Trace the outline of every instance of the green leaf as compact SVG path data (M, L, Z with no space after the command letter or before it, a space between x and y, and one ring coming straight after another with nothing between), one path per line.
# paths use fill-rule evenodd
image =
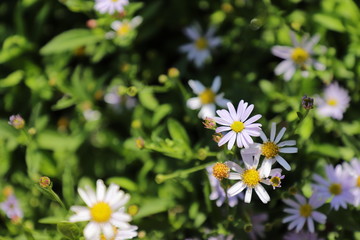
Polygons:
M83 137L80 135L73 136L59 133L55 131L46 130L38 134L37 139L39 146L40 147L45 149L54 150L67 150L71 151L75 150L79 147L83 140Z
M64 97L57 101L58 102L54 105L52 107L53 110L59 110L67 108L72 106L76 103L75 99L67 96L64 96Z
M114 183L118 185L122 188L126 189L130 191L136 191L138 188L137 184L131 180L127 178L123 177L112 177L106 180L107 184Z
M148 199L143 201L138 213L134 216L134 219L137 219L149 216L150 215L156 214L158 213L167 211L173 205L171 201L167 199L163 199L160 198L156 199Z
M3 88L12 87L18 84L22 80L24 76L24 72L22 70L18 70L10 74L5 78L4 79L0 79L0 88Z
M139 99L142 105L146 108L150 110L155 110L158 106L159 104L157 100L154 96L153 92L151 88L145 88L139 92Z
M42 218L37 222L44 224L58 224L59 222L63 222L64 220L63 218L55 217L45 217L47 218Z
M190 141L187 133L183 126L177 121L173 119L169 119L167 122L168 130L170 134L171 137L174 141L181 142L187 145L190 145Z
M159 106L154 113L152 120L152 126L156 126L164 117L170 113L171 113L172 109L171 105L167 104L162 104L164 105Z
M0 139L0 178L1 178L6 174L10 167L10 158L9 153L6 147L5 142L1 137Z
M37 181L39 176L39 170L42 159L42 153L37 149L35 145L31 144L32 145L29 145L26 151L26 161L28 174L31 180Z
M57 229L61 234L67 238L72 240L76 240L79 239L80 235L81 235L79 227L74 223L64 221L57 224Z
M345 30L345 28L343 24L340 19L336 17L332 14L316 13L318 14L314 14L313 19L314 17L314 21L326 28L335 31L340 32L344 32Z
M67 51L71 51L79 47L85 46L90 44L94 44L98 42L103 39L102 37L95 35L94 35L92 31L87 29L71 29L73 30L66 31L55 37L42 48L41 47L40 53L43 55L54 54L63 52Z

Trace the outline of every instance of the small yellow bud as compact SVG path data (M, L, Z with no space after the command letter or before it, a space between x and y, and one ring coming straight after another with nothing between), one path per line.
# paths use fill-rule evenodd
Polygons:
M173 67L171 68L169 68L168 71L168 76L171 78L176 78L178 77L180 73L178 69Z
M51 181L49 177L44 176L42 177L41 177L39 181L39 185L43 188L46 188L50 186L51 185Z
M142 149L144 148L145 144L144 139L140 137L139 137L135 140L136 146L137 148Z

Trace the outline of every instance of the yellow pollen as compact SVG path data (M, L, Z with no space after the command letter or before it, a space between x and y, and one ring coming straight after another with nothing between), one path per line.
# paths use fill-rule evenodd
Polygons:
M214 164L213 169L213 176L217 178L217 179L221 181L223 178L227 178L229 175L229 171L230 171L229 167L228 167L223 163L221 163L217 162L219 163Z
M336 106L337 104L337 100L335 99L330 99L327 101L328 105L332 106Z
M357 181L357 182L356 186L359 187L360 187L360 176L358 176Z
M195 45L198 50L202 50L206 49L208 45L208 41L203 37L198 38L195 42Z
M291 58L296 64L303 65L309 57L309 53L305 50L303 48L297 47L292 51Z
M276 177L272 177L270 180L271 184L276 187L280 185L281 181L280 177L274 176Z
M312 211L312 206L308 204L303 204L305 205L301 205L299 211L300 215L304 217L309 217L311 215Z
M112 0L112 2L117 2L119 0Z
M231 129L237 133L242 131L245 127L243 122L239 121L235 121L231 124L230 128L231 126Z
M271 141L263 143L261 149L262 155L269 159L272 158L274 158L277 154L278 156L279 151L279 147L273 142L269 142Z
M131 27L129 23L122 23L122 25L116 30L118 31L116 31L119 36L123 36L127 34L128 34L131 29Z
M215 101L215 97L216 97L214 92L210 89L209 88L205 89L202 93L200 93L199 97L202 104L206 104L213 103Z
M247 169L249 170L245 170L242 175L242 180L247 186L252 188L256 186L260 181L260 176L258 171L254 169Z
M90 210L90 213L92 218L94 221L102 223L102 222L106 222L110 219L112 212L111 208L110 207L107 203L103 202L98 202L100 203L96 203Z
M341 185L337 183L334 183L330 185L329 188L329 192L333 194L333 195L337 195L341 194L342 190L342 186Z

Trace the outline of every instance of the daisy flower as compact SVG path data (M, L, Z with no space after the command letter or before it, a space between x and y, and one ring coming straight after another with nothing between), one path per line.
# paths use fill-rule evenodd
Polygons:
M271 169L271 164L267 164L268 162L263 161L262 166L258 169L257 169L259 162L259 156L247 155L241 154L245 165L245 168L240 167L237 163L230 161L224 162L228 167L235 172L230 172L228 179L233 180L240 180L229 188L227 192L229 196L234 196L240 193L246 188L245 199L246 204L251 202L252 192L254 189L258 196L263 203L266 203L270 201L270 197L264 188L261 183L267 184L267 177L269 176Z
M214 36L215 31L215 27L210 27L207 32L203 35L200 27L197 23L192 26L188 27L184 30L185 34L192 42L181 46L180 51L187 54L188 61L192 61L195 63L196 67L200 68L204 63L211 55L210 53L212 49L220 45L221 41L219 37Z
M256 115L248 119L255 106L252 104L248 106L248 103L241 100L239 103L236 111L232 103L228 102L227 104L229 111L224 109L215 111L221 117L213 117L217 124L225 125L220 127L216 128L216 133L223 132L228 132L221 139L218 143L218 146L221 146L228 142L228 148L229 150L234 146L235 140L239 148L243 147L248 148L250 144L254 143L250 136L260 136L261 128L261 124L255 122L261 118L260 114Z
M115 21L111 24L111 28L115 31L113 32L107 33L107 38L116 37L116 36L120 37L124 37L126 36L133 30L138 26L140 25L142 21L142 17L138 16L136 16L130 20L124 19L126 20L119 21Z
M313 233L315 230L314 225L314 221L324 224L326 220L326 215L314 210L323 205L323 201L319 199L314 193L307 202L305 197L299 194L295 194L296 201L289 199L283 199L284 202L292 208L284 208L284 212L291 214L282 220L283 223L290 223L288 227L289 231L295 228L296 233L303 229L305 223L307 223L307 227L309 231Z
M15 195L11 195L7 197L6 201L0 203L0 209L5 212L5 213L9 219L13 220L17 220L22 218L23 217L23 213L18 203L18 201Z
M70 208L75 214L69 218L69 222L90 221L84 229L84 235L86 239L98 239L103 236L106 239L110 239L121 234L124 237L119 239L129 239L136 236L135 231L138 228L127 223L131 220L131 216L125 213L124 205L128 202L130 198L129 194L125 194L116 184L111 184L107 191L105 185L102 180L97 180L96 192L88 186L83 189L79 188L78 192L80 196L87 205L89 207L77 206L73 206Z
M268 219L268 214L266 213L262 213L260 214L252 215L251 217L252 231L248 233L250 237L251 240L255 240L259 238L257 237L264 238L265 236L265 226L264 221L265 223Z
M278 168L275 168L270 171L269 185L272 185L273 189L282 187L281 186L281 180L285 178L285 176L283 175L281 175L282 169Z
M194 80L189 80L188 84L192 89L194 93L198 95L198 97L194 97L187 100L187 107L194 110L201 108L199 114L198 113L199 118L205 119L207 117L211 118L215 116L216 105L221 107L225 107L227 102L230 100L223 98L224 93L217 94L220 88L221 84L221 80L220 76L216 76L213 81L211 88L206 88L200 81Z
M353 205L358 206L359 206L360 202L360 162L358 159L354 158L355 159L352 159L350 163L344 162L343 165L345 174L346 173L350 175L353 179L354 184L355 186L352 190L354 197Z
M272 123L270 135L270 139L267 138L263 131L260 132L260 136L263 142L263 144L256 143L251 145L249 149L243 149L244 153L248 153L255 152L256 154L260 154L264 156L266 161L271 161L273 165L276 161L288 171L291 170L291 166L289 164L284 158L279 155L281 153L297 153L298 150L297 147L287 147L296 145L296 140L288 140L280 142L281 138L285 135L284 134L287 128L283 127L276 136L276 123Z
M320 70L324 70L325 66L312 58L313 53L312 49L315 44L317 44L320 39L320 35L316 35L308 40L307 36L303 38L302 42L298 42L293 32L291 32L290 35L293 43L293 47L285 46L276 46L272 47L271 52L276 56L284 59L275 69L275 74L280 75L284 74L284 80L289 81L294 74L297 68L300 68L304 77L308 75L307 68L309 65L313 65L315 69Z
M346 89L342 88L336 82L332 84L331 84L325 88L324 93L324 98L317 97L315 101L318 107L317 106L317 111L321 116L325 116L335 118L333 119L341 120L343 117L343 113L345 112L349 105L350 99L348 92Z
M331 198L331 208L333 208L337 211L340 206L346 209L347 207L346 203L352 204L354 200L354 197L352 193L352 190L354 186L354 181L352 181L352 177L346 174L343 169L341 165L337 165L335 168L331 165L327 165L325 168L327 179L322 178L322 177L316 174L313 175L313 179L318 184L312 184L312 187L319 197L325 201Z
M103 14L105 13L112 14L116 12L123 12L124 10L124 6L128 5L130 1L126 0L96 0L94 8L97 11Z
M14 115L10 116L8 124L12 126L17 129L23 129L25 125L25 120L20 116L22 115L16 114L18 115Z
M322 238L318 238L317 233L312 233L305 231L301 231L297 233L295 232L290 232L285 235L283 240L325 240Z
M222 187L219 180L213 175L213 166L208 166L206 169L208 174L209 182L210 182L211 190L212 191L209 197L210 200L216 200L216 203L217 207L221 207L227 198L228 198L228 203L230 207L233 207L237 205L239 199L243 199L243 194L241 193L231 197L228 195L227 197L225 191Z

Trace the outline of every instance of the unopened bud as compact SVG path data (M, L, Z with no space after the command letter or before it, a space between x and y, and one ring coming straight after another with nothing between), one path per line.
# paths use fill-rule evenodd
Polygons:
M178 77L180 73L178 69L173 67L171 68L169 68L168 71L168 75L170 78L174 78Z
M158 81L163 84L168 80L168 77L166 75L162 74L158 77Z
M135 141L136 147L139 149L143 149L145 145L144 139L140 137L138 137Z
M97 25L97 21L94 19L90 19L86 22L86 26L91 29L95 28Z
M203 122L204 127L208 129L215 130L216 128L216 123L212 118L206 117Z
M50 187L51 183L51 181L49 177L44 176L42 177L41 177L39 181L39 185L43 188L47 188Z
M220 141L223 136L221 133L217 133L213 135L212 136L214 141L217 143Z
M134 216L138 213L139 209L140 208L136 205L131 205L128 207L128 211L129 215Z

